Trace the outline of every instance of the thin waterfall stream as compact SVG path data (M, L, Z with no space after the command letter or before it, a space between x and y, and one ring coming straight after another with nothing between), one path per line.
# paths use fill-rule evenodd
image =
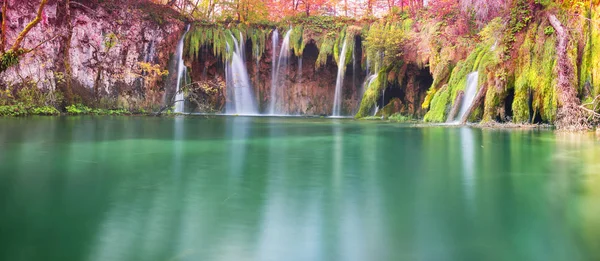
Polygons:
M283 90L281 85L279 84L282 71L287 74L287 67L289 63L290 51L290 39L292 28L290 28L286 33L283 40L281 47L279 51L279 55L277 59L277 62L274 67L272 79L271 90L271 97L269 107L269 114L273 115L282 112L276 109L277 102L282 100L283 96ZM275 46L275 39L273 39L273 46ZM273 59L273 64L275 61Z
M479 73L476 71L467 75L467 80L464 95L464 97L458 116L455 118L454 123L457 123L461 121L465 116L465 115L472 104L474 100L477 91L478 79Z
M185 100L184 94L181 90L181 83L183 76L185 72L185 67L183 59L184 40L186 35L189 30L190 26L186 24L185 31L180 39L178 43L176 52L177 62L177 80L176 84L175 103L175 113L183 113L185 103L184 98Z
M340 54L338 66L338 71L336 80L336 84L332 114L333 117L341 116L341 112L342 98L341 91L343 83L345 71L346 56L347 50L347 41L344 41Z

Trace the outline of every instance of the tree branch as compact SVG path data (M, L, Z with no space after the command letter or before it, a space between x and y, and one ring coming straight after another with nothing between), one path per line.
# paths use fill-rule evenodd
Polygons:
M32 28L34 27L41 21L42 15L43 10L48 1L49 0L42 0L39 6L36 17L21 31L11 49L13 52L17 52L17 51L20 47L21 43Z
M55 35L54 37L47 39L43 41L34 47L30 49L26 49L23 53L24 54L28 53L32 51L33 51L38 48L42 45L57 38L58 37L63 35Z
M6 21L8 18L6 14L8 9L8 0L3 1L2 11L1 16L2 14L2 22L0 32L1 30L0 48L0 52L4 52L5 51L6 39Z

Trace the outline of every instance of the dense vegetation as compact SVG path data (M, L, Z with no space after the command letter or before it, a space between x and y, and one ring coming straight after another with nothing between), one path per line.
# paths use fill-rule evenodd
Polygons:
M147 2L140 0L140 8L144 8L152 19L162 22L160 8L175 10L181 19L191 23L192 27L187 35L185 49L188 59L197 59L201 48L210 48L212 55L226 61L232 55L226 46L236 40L250 40L252 44L252 56L257 60L264 59L272 31L276 28L282 33L291 28L290 44L296 56L301 56L307 44L314 44L319 50L316 66L317 71L330 59L339 64L341 46L347 42L348 49L345 66L352 62L352 50L357 47L355 39L360 39L363 57L359 57L361 65L372 79L367 85L360 107L356 116L360 118L368 116L384 90L390 86L401 86L407 75L407 67L411 66L429 71L434 80L419 106L424 111L423 120L429 122L444 122L457 101L457 96L465 89L467 73L479 71L478 84L482 97L472 110L469 119L482 122L555 123L561 127L577 129L588 128L600 118L600 8L599 0L513 0L509 1L453 0L418 1L412 0L296 0L292 1L254 0L237 0L233 1L211 0L189 1L176 0ZM18 57L27 51L17 46L5 51L2 41L2 65L4 69L18 63ZM77 99L70 97L59 104L46 102L43 106L55 106L65 112L68 105L78 104ZM12 106L19 104L14 97L3 103ZM414 114L403 116L410 118L420 115ZM9 92L16 94L17 87Z

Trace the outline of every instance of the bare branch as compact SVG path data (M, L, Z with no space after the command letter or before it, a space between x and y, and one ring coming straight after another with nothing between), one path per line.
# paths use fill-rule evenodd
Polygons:
M38 48L44 44L55 39L60 36L63 36L59 34L60 35L55 35L54 37L47 39L41 42L37 45L34 47L30 49L26 49L23 53L24 54L31 52Z

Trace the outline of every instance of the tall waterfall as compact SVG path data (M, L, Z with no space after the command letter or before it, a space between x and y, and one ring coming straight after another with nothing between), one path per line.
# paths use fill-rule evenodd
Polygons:
M272 39L272 43L271 54L272 54L271 61L271 95L270 100L273 100L274 87L276 83L276 77L275 73L277 65L276 60L277 62L277 50L279 42L279 33L278 29L275 29L272 34L271 41ZM269 113L271 110L271 105L269 105Z
M287 68L289 61L290 53L290 36L292 31L291 27L286 33L284 37L283 42L281 46L278 58L273 71L272 72L273 76L272 77L271 92L269 110L269 114L273 115L277 113L276 109L276 105L277 101L281 99L283 95L283 92L279 83L280 77L280 73L282 69L285 74L287 73ZM272 61L274 64L275 60ZM272 43L275 45L275 42Z
M458 115L456 119L455 118L455 122L460 121L466 116L465 115L472 104L474 100L477 91L478 79L478 72L476 71L467 75L466 89L465 89L463 101Z
M177 64L177 80L176 85L175 102L175 113L182 113L184 110L184 93L180 90L181 86L181 82L185 72L185 67L183 59L184 40L186 35L189 30L190 25L186 25L184 33L178 43L176 52Z
M239 41L232 33L231 36L234 43L234 47L232 55L230 59L226 64L226 80L227 88L226 111L227 114L238 114L251 115L258 114L258 111L254 97L247 70L245 61L244 48L244 39L241 32ZM227 44L228 52L231 47Z
M338 65L338 71L336 81L336 85L334 99L333 112L332 116L340 116L341 107L342 99L341 94L341 90L343 83L345 71L346 56L347 48L347 41L344 40L344 41L341 52L340 53Z

